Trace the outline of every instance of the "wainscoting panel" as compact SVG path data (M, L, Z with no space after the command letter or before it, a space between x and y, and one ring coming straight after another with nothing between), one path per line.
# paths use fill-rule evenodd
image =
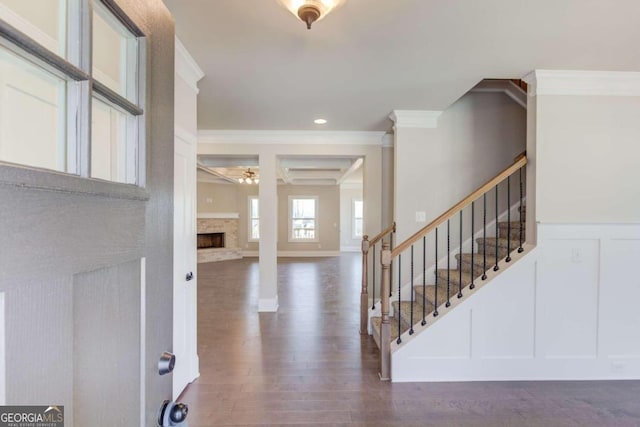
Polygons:
M416 334L412 340L407 340L392 353L392 381L411 381L541 380L640 379L640 294L640 276L637 272L637 265L640 260L640 224L605 225L565 224L538 224L538 246L450 311L442 313L438 321ZM461 357L462 351L453 351L463 337L469 337L471 344L468 358Z

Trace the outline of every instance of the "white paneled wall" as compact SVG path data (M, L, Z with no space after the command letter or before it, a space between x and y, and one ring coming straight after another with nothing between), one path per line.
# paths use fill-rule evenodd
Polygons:
M640 277L636 266L640 257L640 225L538 225L538 247L463 302L413 339L400 346L392 355L392 381L550 380L581 379L640 379L640 312L637 308L640 301Z

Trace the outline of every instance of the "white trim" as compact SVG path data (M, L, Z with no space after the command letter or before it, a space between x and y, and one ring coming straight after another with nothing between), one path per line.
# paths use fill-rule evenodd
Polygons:
M442 112L443 111L430 111L408 110L393 110L389 117L394 123L394 128L437 128L438 124L438 119Z
M251 203L252 199L257 200L258 204L258 213L260 208L259 203L259 195L248 195L248 203L247 210L248 214L247 225L247 241L252 243L259 242L259 237L256 239L252 237L252 221L254 218L252 215ZM255 218L259 221L259 215Z
M340 255L340 251L325 251L319 250L321 251L278 251L277 256L280 257L298 257L302 258L311 257L336 257Z
M175 72L194 90L196 94L199 93L199 89L196 83L203 78L205 74L183 44L178 37L175 37Z
M295 258L297 257L301 258L316 257L335 257L340 255L340 251L277 251L277 257L291 257ZM259 251L242 251L243 257L259 257ZM359 246L355 252L361 252Z
M197 135L183 127L177 124L175 125L174 126L174 135L178 138L191 145L192 144L197 144Z
M198 130L198 141L202 144L278 144L297 145L301 144L310 145L368 145L381 146L385 132L338 131L300 131L256 130L252 131L234 130Z
M511 81L507 80L483 80L470 91L473 93L502 93L509 97L522 107L526 109L527 107L527 96L526 92Z
M362 251L361 247L357 246L341 246L340 248L340 252L358 253Z
M523 79L532 86L529 92L530 96L543 95L593 96L640 96L640 72L591 71L545 70L535 70Z
M258 312L277 312L278 308L278 298L277 296L274 298L260 298L258 302Z
M296 243L319 242L319 200L318 196L302 196L290 195L288 198L288 243ZM292 211L292 206L293 200L315 200L314 206L315 210L314 219L314 238L308 239L294 238L292 232L293 234L293 229L292 224L293 220ZM298 218L301 219L308 219L306 218Z
M385 148L393 148L394 146L394 139L395 139L393 134L386 134L383 136L382 143L382 147Z
M239 219L239 213L198 213L197 215L197 219Z

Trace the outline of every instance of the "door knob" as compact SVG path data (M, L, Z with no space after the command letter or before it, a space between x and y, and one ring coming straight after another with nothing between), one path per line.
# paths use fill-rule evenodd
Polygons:
M186 281L191 281L193 278L194 277L193 272L190 272L186 274Z

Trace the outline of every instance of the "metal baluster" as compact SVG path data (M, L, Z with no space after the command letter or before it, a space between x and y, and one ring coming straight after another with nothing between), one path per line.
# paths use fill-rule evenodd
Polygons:
M520 203L519 236L519 244L518 253L522 253L524 251L523 244L523 222L522 218L523 214L522 211L523 207L522 203L523 199L523 191L522 172L522 168L519 168L519 177Z
M475 234L474 224L475 220L475 200L471 205L471 237L472 235L471 244L471 278L470 289L475 289L474 279L475 281L474 270L475 266L474 262L475 242L473 238Z
M410 314L410 328L409 333L411 336L414 332L413 326L414 322L414 306L413 308L414 300L414 244L411 247L411 260L410 264L411 282Z
M373 300L372 306L372 310L375 310L376 306L375 305L375 283L376 263L376 258L375 243L373 246L373 258L372 279L372 302Z
M434 300L434 310L433 315L434 317L438 316L438 277L438 229L436 226L435 231L435 273L436 271L435 277Z
M462 225L463 217L463 212L464 211L460 210L459 217L459 234L460 232L459 240L460 244L459 247L459 261L458 265L459 275L459 291L457 296L459 299L463 297L462 290L462 248L463 242L462 237L463 229Z
M390 279L390 283L392 286L393 274L393 260L392 258L389 270ZM393 240L394 233L392 232L390 235L390 250L392 250L393 252L394 247L393 242L394 238ZM392 287L391 285L389 289L390 291L389 297L393 296L392 295Z
M450 220L447 220L447 301L445 305L445 307L450 307L451 304L450 299Z
M487 272L487 259L486 244L487 240L486 233L486 219L487 215L486 196L486 192L483 196L483 274L481 278L483 280L487 280L486 270Z
M511 224L510 205L511 207L510 199L511 201L510 194L510 187L511 189L510 180L510 175L507 179L507 197L508 201L507 206L507 224L508 222L507 229L507 256L505 260L506 262L510 262L512 259L510 255L511 251Z
M421 325L424 326L426 325L426 236L423 236L423 268L422 291L422 302L423 308Z
M398 258L398 299L398 333L397 344L400 344L402 342L401 337L401 326L402 322L401 313L401 256L399 253Z
M492 271L499 271L498 261L499 263L499 238L498 215L498 208L499 210L498 201L498 184L495 187L495 228L496 232L495 241L495 264Z

